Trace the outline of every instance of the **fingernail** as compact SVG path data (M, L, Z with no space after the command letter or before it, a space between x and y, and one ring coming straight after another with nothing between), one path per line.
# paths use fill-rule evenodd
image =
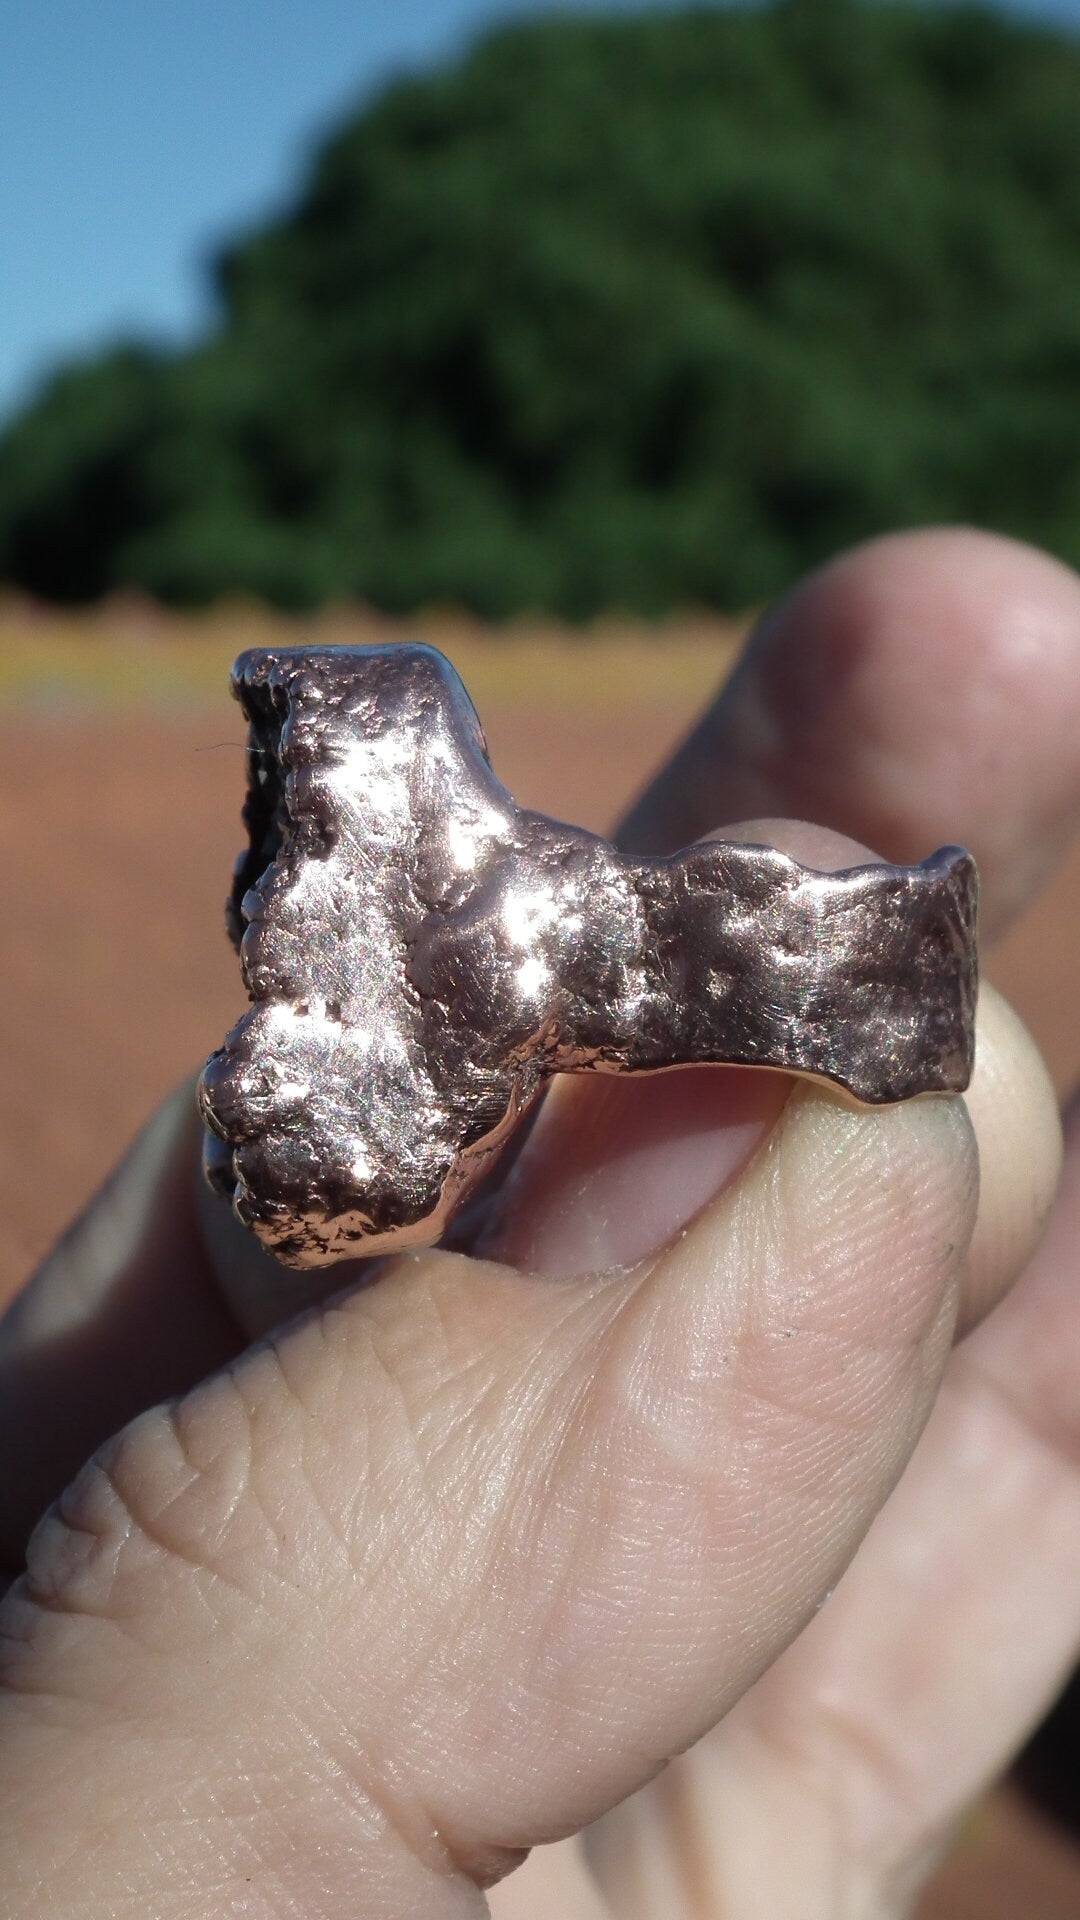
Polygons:
M557 1277L632 1265L667 1245L682 1228L740 1174L778 1118L795 1082L779 1073L707 1065L638 1076L567 1076L556 1080L475 1252L520 1268Z

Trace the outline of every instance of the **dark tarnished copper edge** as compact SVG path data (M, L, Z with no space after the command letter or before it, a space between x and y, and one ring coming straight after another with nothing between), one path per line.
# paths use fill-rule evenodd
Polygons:
M238 863L227 914L252 1006L208 1062L199 1088L208 1134L207 1176L278 1258L301 1267L435 1240L553 1072L649 1072L703 1060L818 1075L871 1105L966 1088L972 1071L976 990L976 866L963 849L944 847L917 867L870 864L831 874L811 871L772 847L702 842L666 857L632 858L589 833L519 808L493 775L477 716L453 667L430 647L260 649L240 656L231 683L249 720L247 846Z

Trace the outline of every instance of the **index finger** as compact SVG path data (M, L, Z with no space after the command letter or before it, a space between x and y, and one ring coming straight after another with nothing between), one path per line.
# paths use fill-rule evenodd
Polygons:
M995 938L1047 877L1075 831L1080 803L1080 581L1072 571L1034 548L969 529L941 528L880 538L832 560L765 615L732 679L626 817L619 838L637 851L662 851L691 842L724 820L777 816L809 820L873 847L890 861L916 862L942 842L959 842L975 853L981 876L980 930Z

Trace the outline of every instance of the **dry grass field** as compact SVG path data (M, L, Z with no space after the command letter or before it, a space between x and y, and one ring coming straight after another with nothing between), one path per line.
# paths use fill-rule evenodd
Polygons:
M206 1054L241 1010L242 991L222 927L221 905L238 838L243 776L239 715L225 694L227 663L241 647L274 637L324 642L392 637L397 630L373 616L332 612L301 627L242 605L188 624L131 600L88 619L68 619L12 601L0 607L0 850L7 905L0 927L0 1019L6 1082L0 1113L0 1204L7 1229L0 1247L0 1295L8 1295L95 1186L153 1103ZM443 647L460 668L482 714L497 771L522 801L599 828L611 822L731 663L740 636L736 627L703 619L674 622L662 632L606 623L585 635L528 625L498 635L446 614L421 620L410 631ZM1080 1856L1015 1795L998 1794L973 1820L924 1905L923 1920L1072 1920L1080 1913ZM1080 1009L1074 987L1080 932L1080 849L989 969L1034 1027L1062 1089L1080 1074Z

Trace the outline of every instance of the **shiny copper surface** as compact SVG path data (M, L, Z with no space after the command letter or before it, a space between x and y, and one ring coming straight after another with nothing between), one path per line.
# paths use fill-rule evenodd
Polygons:
M519 808L493 775L477 716L452 666L427 646L249 651L235 665L232 685L249 719L248 849L239 860L228 915L252 1006L208 1062L201 1081L209 1178L280 1260L303 1267L435 1240L553 1072L646 1072L695 1061L752 1064L823 1076L867 1103L966 1087L972 1064L976 983L974 862L960 848L944 848L916 868L872 864L833 874L814 873L771 847L702 842L669 857L629 858L598 837Z

